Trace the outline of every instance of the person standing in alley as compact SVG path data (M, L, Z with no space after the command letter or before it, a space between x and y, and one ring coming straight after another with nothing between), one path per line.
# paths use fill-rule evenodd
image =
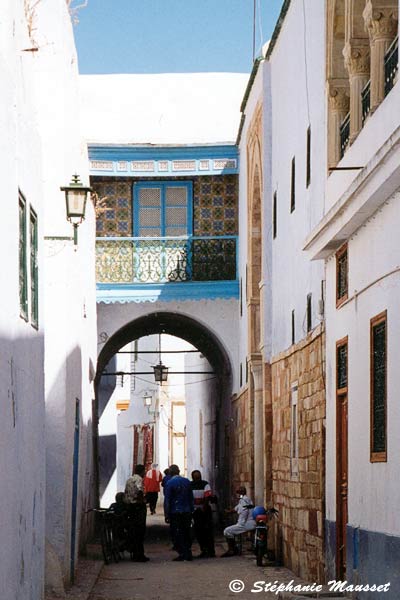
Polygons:
M212 496L211 488L208 482L202 479L201 472L195 469L192 473L192 480L191 485L194 498L194 507L193 518L195 535L200 547L201 552L199 558L215 557L214 537L213 532L212 512L210 504L210 500Z
M145 467L142 465L136 465L133 476L129 477L126 483L124 500L127 506L129 523L128 528L129 542L132 560L136 562L146 562L150 559L144 555L144 541L146 525L146 506L144 496L144 491L143 480L145 473Z
M158 497L160 490L160 484L162 480L162 476L160 472L156 463L153 463L150 470L147 471L144 481L144 485L146 497L146 500L149 504L150 511L152 515L155 514Z
M171 465L169 468L171 478L166 485L164 489L164 507L165 521L170 524L171 535L174 546L179 555L173 561L192 560L190 528L194 506L193 494L190 481L187 478L180 476L180 471L178 465Z
M164 490L165 488L165 487L168 482L171 478L169 471L169 468L166 468L164 471L164 476L161 483L161 487L162 486Z

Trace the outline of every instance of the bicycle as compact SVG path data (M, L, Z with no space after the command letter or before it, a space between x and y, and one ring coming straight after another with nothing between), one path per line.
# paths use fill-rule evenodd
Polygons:
M104 562L109 565L111 561L119 562L120 558L118 543L115 535L116 519L116 514L108 509L101 509L103 508L95 509L93 508L85 512L94 512L98 518L100 525L100 540Z

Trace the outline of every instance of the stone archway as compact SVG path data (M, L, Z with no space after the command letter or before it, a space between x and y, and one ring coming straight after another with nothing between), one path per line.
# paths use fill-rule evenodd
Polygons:
M216 487L220 499L224 501L225 494L229 492L230 470L229 458L230 454L224 439L225 424L229 416L232 382L232 370L230 358L222 342L214 332L196 319L177 312L160 311L148 313L133 320L129 320L115 331L105 342L99 354L95 383L96 390L95 415L94 422L97 423L99 414L99 394L101 375L106 366L119 350L131 342L140 338L157 334L168 334L186 341L196 347L212 366L216 375L215 390L215 433L213 457L213 463ZM97 489L99 489L100 478L98 462L99 454L99 440L98 431L94 431L95 444L95 457L97 457Z
M262 357L263 337L263 325L262 302L260 287L262 280L262 240L263 224L262 197L263 193L262 128L262 108L260 104L256 110L250 127L247 141L248 181L248 230L247 234L248 244L247 299L248 325L248 364L251 375L249 383L249 397L253 414L253 436L254 440L253 453L254 501L259 504L263 504L265 500L265 418L264 386L265 376L265 365Z

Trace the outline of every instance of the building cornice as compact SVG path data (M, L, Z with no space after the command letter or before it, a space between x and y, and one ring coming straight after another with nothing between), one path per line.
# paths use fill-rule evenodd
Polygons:
M291 0L285 0L282 6L281 11L274 29L268 48L266 55L266 59L269 60L270 56L271 56L276 44L282 28L285 18L291 3Z
M374 155L353 181L347 190L336 202L306 239L303 246L303 250L309 252L312 259L324 259L336 252L339 247L353 235L360 226L364 224L399 187L400 183L400 167L398 158L400 150L400 127L398 127Z
M88 144L90 167L91 176L132 177L136 176L145 177L170 177L190 175L205 175L238 174L238 151L235 144L179 146L125 145L103 144Z

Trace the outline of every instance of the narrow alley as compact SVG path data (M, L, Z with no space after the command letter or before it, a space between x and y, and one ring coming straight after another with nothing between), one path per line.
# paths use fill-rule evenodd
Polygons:
M303 585L303 581L286 568L273 566L257 567L254 556L246 546L243 555L224 559L218 557L226 550L221 537L217 538L216 549L217 557L213 559L195 559L191 562L172 562L175 554L171 549L169 527L165 525L163 515L148 516L148 523L145 548L146 554L151 560L147 563L132 563L126 553L120 563L101 566L101 561L85 561L86 581L80 584L80 577L85 580L85 575L78 572L78 580L67 596L67 600L158 600L169 598L176 600L185 600L189 598L196 600L218 600L237 597L243 600L254 598L254 594L250 591L256 582L287 584L292 581L294 585ZM243 581L245 587L243 592L234 592L229 589L229 584L238 580ZM279 597L275 592L266 592L261 596L267 600ZM198 546L194 543L193 550L194 556L199 554ZM90 549L93 553L100 550L94 546ZM234 589L240 584L232 583Z
M399 0L117 0L1 0L0 5L0 167L2 171L0 338L0 600L194 600L261 597L299 600L337 582L334 592L359 600L400 599L400 367L400 153ZM257 551L257 560L247 539L240 553L235 536L249 534ZM175 556L163 507L179 554Z

